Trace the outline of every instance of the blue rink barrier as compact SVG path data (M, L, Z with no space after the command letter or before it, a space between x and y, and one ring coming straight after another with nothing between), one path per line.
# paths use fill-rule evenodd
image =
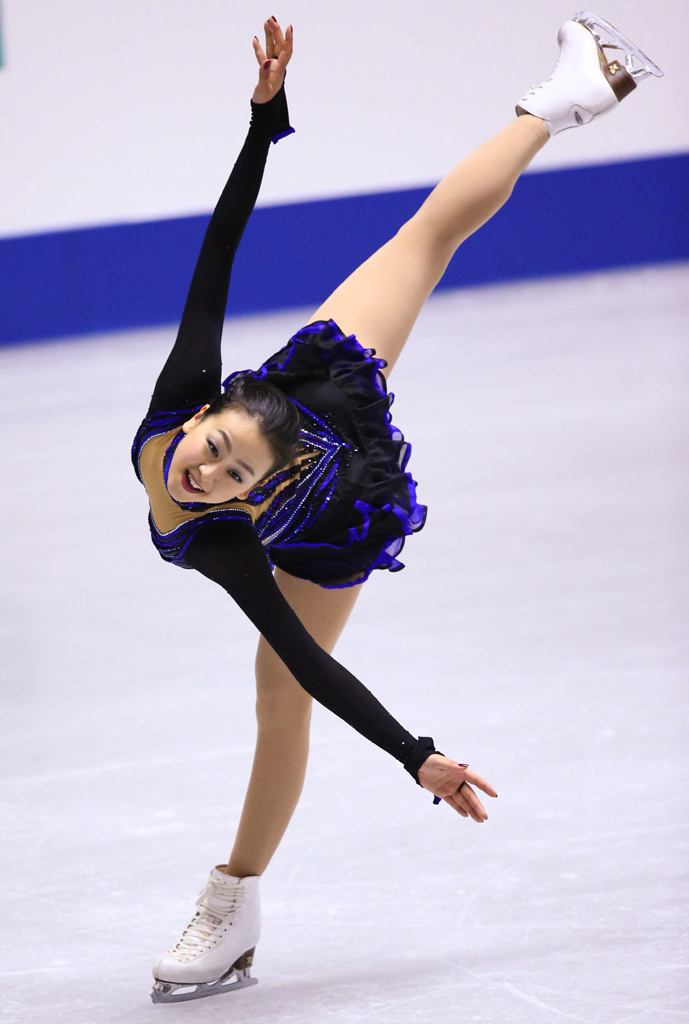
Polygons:
M451 288L680 260L689 258L689 153L609 164L531 173L522 177L509 203L458 251L439 287ZM178 322L181 315L187 289L208 216L195 216L0 239L0 344L123 330ZM429 194L430 187L265 207L254 211L238 254L231 283L228 316L302 306L317 306L351 271L395 232Z

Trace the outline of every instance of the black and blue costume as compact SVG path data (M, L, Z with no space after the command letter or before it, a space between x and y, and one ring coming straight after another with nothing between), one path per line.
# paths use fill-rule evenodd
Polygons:
M406 537L423 526L426 509L416 501L415 483L406 471L410 447L391 422L382 362L352 336L346 338L333 321L310 323L253 374L282 389L300 411L302 452L291 464L261 483L245 498L218 505L175 501L167 491L167 475L176 446L183 436L182 424L220 392L222 335L232 263L242 235L257 198L270 145L291 132L284 88L268 103L252 105L252 118L247 138L211 219L197 261L175 344L156 384L149 409L134 439L132 456L137 475L146 488L150 503L149 523L153 542L164 559L184 568L196 569L226 589L308 693L399 760L416 779L419 766L434 750L432 739L410 735L357 679L316 644L283 597L272 576L271 563L293 575L330 588L358 585L376 568L402 569L397 557Z

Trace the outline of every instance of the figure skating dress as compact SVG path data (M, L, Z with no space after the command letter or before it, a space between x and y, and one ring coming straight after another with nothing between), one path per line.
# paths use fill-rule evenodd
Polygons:
M220 393L221 371L220 346L233 258L259 191L270 144L291 133L284 87L268 104L252 104L252 120L247 138L211 219L195 269L175 345L156 384L149 409L135 437L131 455L135 469L149 496L151 537L161 556L177 566L202 572L229 593L308 692L361 733L399 759L416 779L419 767L435 748L428 737L415 738L402 728L362 684L315 643L283 597L272 576L272 565L328 588L358 585L376 569L398 570L403 567L397 557L406 537L422 527L426 509L416 501L415 482L406 470L410 447L391 422L390 403L381 369L385 364L351 336L346 338L333 321L312 323L296 333L284 348L251 372L280 388L299 408L301 451L294 461L254 488L246 497L218 505L176 501L167 490L167 477L176 446L184 436L181 425Z

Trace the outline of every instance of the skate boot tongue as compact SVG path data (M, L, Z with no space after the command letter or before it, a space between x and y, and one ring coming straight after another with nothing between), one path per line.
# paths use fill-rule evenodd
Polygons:
M205 915L217 915L220 920L230 911L234 909L239 909L243 900L245 889L241 879L222 872L215 867L211 872L207 883L196 901L196 905L207 913Z
M198 910L177 944L171 952L180 960L191 959L197 956L200 951L211 948L217 941L216 931L225 925L229 917L234 917L235 913L240 910L244 901L245 889L242 880L213 869L205 886L196 901Z
M250 974L254 951L260 935L259 876L236 878L214 868L196 902L196 912L177 943L162 956L154 968L155 983L152 996L154 1002L173 1002L196 998L255 984Z

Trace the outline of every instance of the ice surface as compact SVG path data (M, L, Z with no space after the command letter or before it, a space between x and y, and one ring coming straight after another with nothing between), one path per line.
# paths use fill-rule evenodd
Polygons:
M210 866L227 857L247 778L253 741L252 662L256 636L222 591L200 577L163 564L147 538L145 495L129 468L128 447L174 332L158 330L0 352L3 429L2 634L2 940L0 1020L44 1024L137 1024L151 1020L277 1024L411 1024L437 1022L668 1024L689 1020L687 973L687 673L689 634L687 425L689 421L688 268L679 266L438 295L428 303L392 380L396 419L415 446L411 464L430 511L427 526L404 550L405 572L368 583L337 653L411 731L433 735L440 747L492 780L500 793L482 827L458 818L413 785L396 763L319 708L305 795L263 885L265 928L255 962L258 987L200 1002L156 1008L149 1001L151 962L180 934ZM311 310L229 322L226 366L255 366L297 328Z

